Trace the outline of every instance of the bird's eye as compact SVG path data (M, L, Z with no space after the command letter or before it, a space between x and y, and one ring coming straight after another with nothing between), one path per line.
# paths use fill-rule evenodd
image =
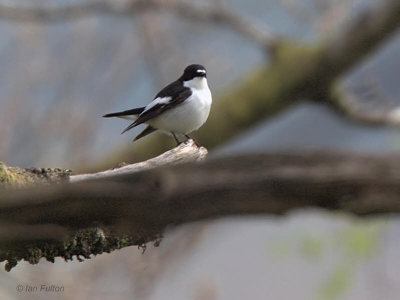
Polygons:
M205 74L207 72L204 70L197 70L197 73L201 73Z

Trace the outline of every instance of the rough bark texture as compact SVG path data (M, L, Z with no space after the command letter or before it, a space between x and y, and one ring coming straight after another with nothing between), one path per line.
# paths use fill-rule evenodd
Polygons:
M22 258L38 262L29 256L34 252L36 258L42 256L52 260L56 255L68 259L73 255L87 257L91 253L96 254L130 245L143 245L148 241L158 240L166 227L204 219L233 215L256 214L284 214L294 209L312 207L339 210L359 215L364 215L400 212L400 156L383 157L351 154L315 152L311 153L254 155L212 159L200 164L189 163L177 166L171 166L81 182L61 184L4 193L0 195L0 220L7 226L14 226L20 234L3 234L0 238L3 246L0 252L0 260L8 260L8 269ZM81 232L85 228L93 228L84 238L82 243ZM23 233L28 230L32 234L27 237ZM74 245L71 251L67 245ZM93 239L86 239L87 235Z
M129 246L136 245L145 249L147 242L152 241L157 245L161 237L161 229L141 228L139 223L137 229L125 228L124 219L118 220L118 211L112 218L103 220L92 206L98 206L91 201L86 203L85 197L81 198L78 194L67 196L68 200L59 202L55 194L68 190L72 187L68 182L78 182L105 179L109 180L124 174L133 174L140 171L192 161L199 161L205 158L208 152L204 147L199 148L190 140L155 158L139 163L125 166L93 174L70 175L70 170L34 168L30 169L23 169L0 164L0 185L3 189L0 193L0 206L6 209L0 219L0 261L8 260L4 269L8 271L17 265L18 261L23 259L33 264L37 263L43 257L49 261L54 262L55 257L62 257L67 261L76 256L79 261L82 257L88 259L91 254L95 255ZM88 216L93 214L99 217L95 222L92 218L89 222L77 219L84 217L82 213ZM46 207L52 206L48 200L53 197L56 211L48 211ZM103 196L92 195L98 199L91 198L102 207ZM39 218L42 213L49 214L42 220L32 220L35 216ZM76 219L67 217L71 213L77 213L81 216ZM15 188L25 188L30 186L36 186L31 190L15 190ZM66 185L57 185L47 186L51 183L62 183ZM118 195L118 188L109 191ZM111 206L118 205L123 211L123 205L119 206L117 202ZM13 220L17 216L22 216L20 220ZM41 194L41 196L31 194L31 192ZM104 185L101 190L110 188ZM53 220L46 220L47 216Z

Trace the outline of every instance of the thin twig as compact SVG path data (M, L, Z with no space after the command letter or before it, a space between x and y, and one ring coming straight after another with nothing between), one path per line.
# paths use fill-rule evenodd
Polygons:
M354 120L374 125L391 125L400 126L400 106L393 107L391 108L383 107L371 109L366 108L361 99L343 87L336 86L334 89L334 95L331 102L340 112Z
M173 165L186 162L203 160L206 156L208 152L206 148L196 146L193 140L189 140L176 147L154 158L138 163L128 165L118 168L90 174L85 174L73 175L69 177L70 183L96 179L104 179L127 174L131 174L142 171L164 166Z

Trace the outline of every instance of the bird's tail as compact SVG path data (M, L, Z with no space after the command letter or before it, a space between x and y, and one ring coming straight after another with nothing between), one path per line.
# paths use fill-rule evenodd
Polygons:
M117 117L131 119L138 116L140 114L144 111L145 107L139 107L141 108L130 109L132 110L127 110L119 112L111 113L102 116L107 118L110 117Z
M138 135L132 140L135 141L153 132L157 130L157 129L154 128L149 125L150 126L148 126Z

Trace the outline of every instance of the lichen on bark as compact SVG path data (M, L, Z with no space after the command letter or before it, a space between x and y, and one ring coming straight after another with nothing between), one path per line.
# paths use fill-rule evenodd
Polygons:
M0 161L0 187L11 188L19 188L31 186L35 184L45 184L63 181L68 179L71 173L71 170L63 170L59 168L30 168L28 169L8 166Z

